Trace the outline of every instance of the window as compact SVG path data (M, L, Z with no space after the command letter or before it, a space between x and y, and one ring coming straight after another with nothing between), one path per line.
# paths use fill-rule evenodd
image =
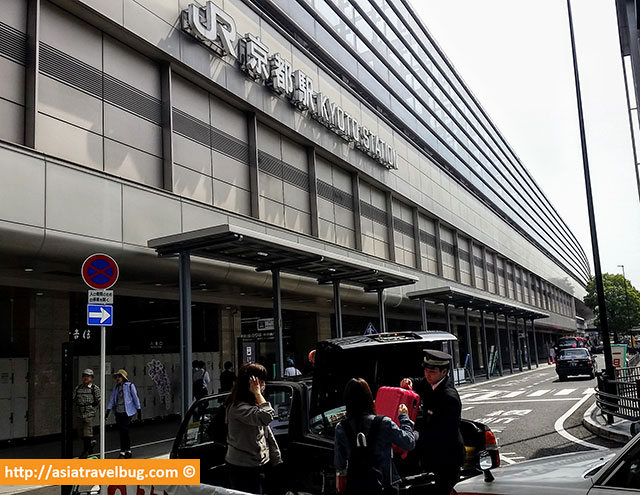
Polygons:
M623 457L617 459L617 463L606 477L601 486L640 490L640 443L638 443Z
M456 280L456 250L454 242L454 234L452 230L442 226L440 227L441 245L442 255L443 273L443 277L452 280Z
M461 281L464 284L468 285L472 285L471 274L471 263L472 253L470 245L470 240L464 237L460 236L458 238L458 250L460 267Z

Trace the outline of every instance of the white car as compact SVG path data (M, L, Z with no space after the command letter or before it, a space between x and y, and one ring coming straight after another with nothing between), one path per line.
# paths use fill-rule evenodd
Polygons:
M514 495L612 495L640 493L640 435L637 435L621 449L609 449L557 455L524 462L493 470L490 475L473 477L457 484L452 494L463 495L476 495L489 494ZM494 481L484 481L493 477Z

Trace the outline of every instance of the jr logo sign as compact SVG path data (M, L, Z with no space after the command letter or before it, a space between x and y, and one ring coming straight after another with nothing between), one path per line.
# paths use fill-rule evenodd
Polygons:
M182 29L204 43L220 56L230 56L235 59L236 53L234 46L237 35L236 25L234 19L214 4L210 0L203 9L194 4L189 5L187 9L182 12L181 17Z

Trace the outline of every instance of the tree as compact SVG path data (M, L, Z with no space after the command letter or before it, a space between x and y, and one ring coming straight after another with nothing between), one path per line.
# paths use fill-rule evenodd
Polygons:
M626 333L631 328L640 324L640 292L632 286L628 279L626 282L626 294L625 291L625 279L622 274L614 274L604 273L603 280L608 323L610 332L615 336ZM591 277L587 285L587 294L584 298L584 303L593 310L595 316L594 323L600 329L600 323L595 278Z

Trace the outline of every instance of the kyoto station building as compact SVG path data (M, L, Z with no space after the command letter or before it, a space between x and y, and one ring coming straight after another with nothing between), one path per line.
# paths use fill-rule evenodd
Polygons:
M68 367L62 344L73 353L71 376L76 383L85 367L99 371L100 327L87 326L87 288L80 274L83 261L93 253L107 253L119 263L119 278L114 286L113 325L107 328L107 373L124 367L139 390L145 419L180 412L182 326L189 312L192 356L205 362L217 393L222 363L262 362L272 377L282 373L282 363L291 357L302 372L309 371L308 355L322 339L384 332L450 331L458 340L450 347L458 377L508 373L547 361L548 347L561 335L575 335L585 309L581 302L591 269L583 248L458 73L407 0L1 0L0 13L0 440L59 434L61 383ZM148 372L154 359L164 366L170 392L162 397Z

